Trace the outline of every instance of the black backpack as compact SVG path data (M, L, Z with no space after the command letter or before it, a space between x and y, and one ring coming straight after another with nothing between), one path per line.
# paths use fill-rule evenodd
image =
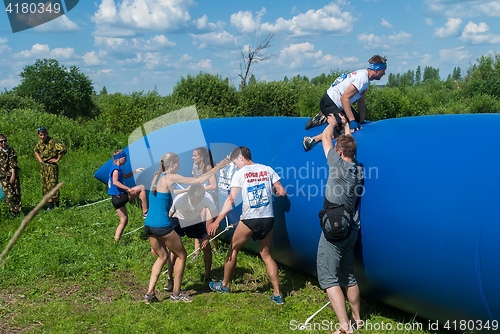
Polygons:
M358 167L356 164L356 171L352 202L352 208L348 208L344 205L340 205L329 202L325 197L324 202L324 208L319 212L320 224L326 239L329 241L342 241L350 236L352 227L354 223L354 217L357 206L357 196L356 189L358 181Z

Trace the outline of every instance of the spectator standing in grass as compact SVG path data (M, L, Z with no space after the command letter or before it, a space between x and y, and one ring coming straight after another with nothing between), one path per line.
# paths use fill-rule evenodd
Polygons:
M9 206L12 217L17 217L22 209L21 202L21 193L19 177L19 168L17 164L17 155L14 149L7 144L7 138L4 134L0 134L0 183L3 189L6 201Z
M60 143L56 141L48 135L47 129L44 127L38 127L38 136L40 140L35 146L34 151L37 158L41 165L41 175L42 191L44 196L54 188L58 184L59 168L58 163L66 152L66 148ZM60 194L59 190L48 200L49 204L47 211L54 210L54 205L59 208Z
M143 172L145 168L139 168L131 172L124 174L121 168L127 161L127 154L121 149L113 152L113 158L114 162L110 170L108 182L108 195L112 195L112 204L115 208L119 218L120 223L116 230L114 238L115 242L119 240L128 222L128 213L125 205L139 195L140 198L143 212L143 218L146 218L148 210L148 206L146 194L146 190L144 185L138 185L133 187L129 187L124 184L124 180L129 178L138 172Z

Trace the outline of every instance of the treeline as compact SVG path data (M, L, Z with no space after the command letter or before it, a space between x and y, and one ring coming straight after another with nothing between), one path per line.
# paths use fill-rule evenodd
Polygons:
M337 70L310 79L299 75L290 79L269 82L256 80L252 75L241 92L229 84L229 80L218 75L202 73L181 78L170 95L160 96L157 91L107 94L105 86L99 93L95 92L90 79L73 66L69 70L53 59L44 59L26 67L20 75L22 79L21 85L0 94L0 110L7 112L17 109L28 109L38 113L45 112L62 116L82 122L95 122L105 131L112 133L128 133L150 120L174 110L195 104L200 118L263 116L311 117L319 110L319 101L328 87L341 72ZM422 71L420 67L402 74L389 73L387 86L381 87L373 83L367 92L366 118L373 121L397 117L443 114L472 113L495 113L500 111L500 54L481 57L463 76L459 66L443 81L439 76L439 70L428 66Z

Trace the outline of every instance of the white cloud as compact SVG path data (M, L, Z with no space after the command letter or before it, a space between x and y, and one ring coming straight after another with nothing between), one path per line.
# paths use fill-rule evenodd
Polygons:
M143 61L143 57L141 53L137 53L135 58L128 58L124 60L117 60L117 62L120 66L128 68L137 66Z
M95 45L110 50L117 52L144 51L155 51L173 47L177 44L170 41L163 35L157 35L147 41L142 38L134 38L130 39L122 38L107 37L95 36Z
M196 35L194 34L189 34L193 39L193 45L199 45L198 49L210 48L208 49L230 48L234 48L238 46L238 41L236 37L225 31L218 32L214 32L203 34Z
M439 52L440 57L440 61L450 63L458 63L467 64L470 58L471 58L467 50L462 46L462 47L446 49L441 49Z
M359 42L363 43L363 47L366 49L377 49L390 50L394 49L394 47L402 45L407 45L411 43L412 39L412 35L408 33L404 32L400 32L389 36L376 36L373 34L360 34L357 38Z
M7 44L8 40L9 39L0 37L0 54L1 54L5 51L10 51L11 49Z
M422 56L422 64L425 66L429 65L430 63L431 65L432 59L432 55L428 54L426 54Z
M489 32L489 28L487 24L483 22L476 24L470 21L466 26L462 34L459 39L464 42L474 44L493 44L500 43L500 35L495 35Z
M394 27L387 21L383 18L381 18L381 25L386 28L391 29Z
M281 50L278 59L278 64L288 69L299 69L305 66L309 66L313 63L313 67L328 69L334 67L341 67L347 64L357 62L359 58L353 57L347 57L341 58L337 56L328 55L324 55L321 50L316 51L314 45L308 42L296 44L291 44Z
M35 27L35 31L40 32L53 32L58 33L71 32L80 30L80 27L74 22L69 19L66 15L63 15L53 20Z
M14 87L18 85L20 82L21 81L17 78L13 78L15 77L11 74L9 74L8 78L1 80L0 81L0 88L5 88L9 89Z
M95 51L90 51L92 52L87 52L83 57L84 64L88 66L106 65L106 61L103 61L102 58L106 56L107 53L104 51L100 51L98 55Z
M230 22L239 32L243 32L245 33L257 31L259 28L262 16L266 13L266 9L262 7L261 11L257 12L255 20L251 11L240 11L236 14L232 14L230 18Z
M444 38L454 36L458 34L462 21L460 18L448 18L448 20L444 27L440 28L436 28L435 31L434 35L435 37Z
M206 14L200 18L194 21L193 22L197 29L202 30L209 30L211 31L219 29L223 29L224 25L223 21L218 21L217 24L209 22Z
M446 17L459 17L463 18L468 17L476 17L484 15L491 17L495 17L500 18L500 3L496 0L465 0L461 1L439 0L426 0L427 10L435 14L440 14Z
M75 58L76 56L74 48L58 48L51 50L47 44L38 44L38 43L32 46L31 50L26 50L21 52L14 55L14 57L27 58L54 58L58 60L62 58L66 59Z
M127 0L119 1L117 5L114 0L102 0L98 10L91 19L96 23L96 35L107 36L129 36L136 30L170 30L168 31L176 30L187 25L191 18L187 9L195 3L191 0Z
M304 14L300 14L288 20L281 18L277 19L274 24L268 23L264 23L260 26L262 30L274 33L286 34L294 36L305 36L320 33L330 33L343 35L351 32L353 28L353 23L357 20L348 12L343 12L337 4L331 3L330 4L318 10L309 10Z

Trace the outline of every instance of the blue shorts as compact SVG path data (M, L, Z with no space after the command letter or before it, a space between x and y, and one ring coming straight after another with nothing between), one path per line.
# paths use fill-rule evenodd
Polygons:
M144 231L146 235L150 236L152 235L156 237L162 237L169 234L174 231L174 228L172 226L160 227L153 227L145 225L144 226Z

